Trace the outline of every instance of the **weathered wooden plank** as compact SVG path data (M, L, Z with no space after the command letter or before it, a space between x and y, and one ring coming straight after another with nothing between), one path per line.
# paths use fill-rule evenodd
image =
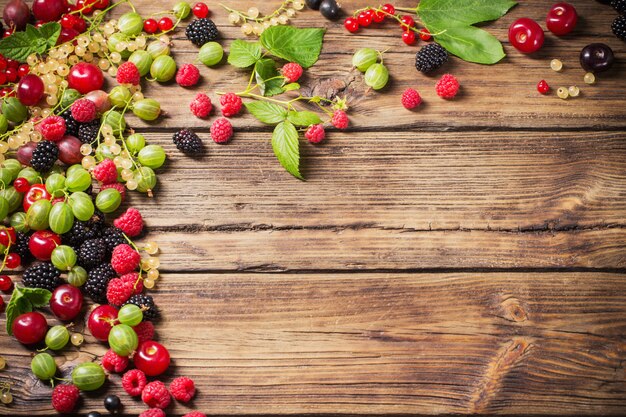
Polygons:
M626 354L626 278L618 274L394 274L318 275L243 275L169 274L161 279L155 297L162 309L164 319L156 328L175 359L173 371L166 379L180 374L194 378L201 390L192 406L210 414L242 414L349 413L382 414L412 413L435 414L459 413L516 414L580 414L621 415L626 403L626 384L624 377ZM28 368L28 352L5 335L0 341L0 351L10 366L0 374L0 380L13 382L14 405L7 409L11 415L53 415L49 402L50 389L35 380ZM89 337L78 354L73 347L65 353L69 360L58 359L65 374L78 362L94 359L105 351ZM121 392L119 376L112 376L106 392L121 394L128 414L140 412L144 407ZM86 396L82 410L101 409L101 395ZM168 410L168 415L182 415L187 409L178 405Z

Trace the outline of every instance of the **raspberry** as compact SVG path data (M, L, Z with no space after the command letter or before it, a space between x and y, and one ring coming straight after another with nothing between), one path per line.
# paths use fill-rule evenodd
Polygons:
M160 381L154 381L147 384L143 390L141 395L142 399L149 407L154 408L159 408L163 409L167 407L171 402L171 398L169 392L166 387L164 383Z
M185 87L190 87L196 85L198 82L200 77L200 73L197 67L192 64L185 64L179 68L176 75L176 81L180 86Z
M324 128L322 124L316 124L318 125L313 125L309 127L305 134L305 136L311 144L312 143L317 144L324 140L325 136L325 132Z
M164 411L158 408L152 408L142 412L139 416L140 417L166 417L166 415Z
M126 212L121 215L121 216L114 220L114 226L120 229L127 235L130 237L134 237L140 234L143 228L143 222L142 217L139 211L133 208L129 208Z
M90 100L86 99L78 99L72 104L71 109L71 113L73 118L77 121L81 123L87 123L93 121L97 115L97 111L95 103Z
M128 244L121 244L116 246L112 253L111 264L114 270L121 275L129 273L135 270L139 265L141 258L140 254Z
M238 114L240 112L242 105L242 101L240 97L233 93L228 93L220 97L220 103L222 106L222 114L226 117L231 117Z
M349 120L347 114L342 110L336 110L333 115L331 121L331 122L335 128L343 130L347 128L349 124Z
M183 417L205 417L207 416L203 413L196 411L194 411L184 415Z
M282 74L286 79L290 83L294 83L299 80L303 73L303 68L299 64L295 63L289 63L284 65L282 69Z
M217 143L225 143L229 141L233 134L233 130L232 125L227 119L223 118L219 118L213 122L210 128L210 133L213 140Z
M128 84L137 85L140 83L140 79L141 75L137 67L133 62L127 61L120 65L118 68L116 79L119 84Z
M407 109L413 109L419 106L422 101L421 97L417 91L411 88L407 88L404 92L401 99L402 105Z
M194 99L191 102L189 106L191 111L196 117L203 118L207 117L210 113L212 109L212 104L210 98L206 94L202 93L198 93Z
M113 188L120 192L122 201L124 201L126 197L126 188L123 184L116 182L115 183L105 184L104 184L100 187L101 191L106 189Z
M117 182L118 173L117 168L113 160L109 159L104 159L101 163L95 166L92 172L93 177L104 184L111 184Z
M58 116L48 116L41 121L37 126L37 129L42 135L46 140L55 141L59 141L65 135L66 131L66 126L65 121L62 117Z
M445 99L450 99L454 98L457 94L460 86L458 81L453 75L449 74L444 74L441 78L436 85L436 91L439 96Z
M104 355L101 360L102 367L109 372L121 373L127 368L130 360L126 357L121 356L114 352L113 350L109 349Z
M137 369L133 369L125 373L122 378L122 385L125 391L131 396L137 396L141 395L143 391L146 386L147 380L145 374L141 371Z
M61 413L71 413L74 409L79 398L79 390L76 386L72 385L57 385L54 389L52 395L52 405L55 410Z
M131 272L121 276L120 279L133 287L133 295L140 294L143 290L143 280L139 278L139 274L136 272Z
M107 301L111 304L115 305L120 306L124 303L133 295L134 289L132 285L125 281L119 278L114 278L108 282L106 295Z
M139 343L146 341L153 340L154 336L154 326L151 321L144 321L139 324L132 329L137 333Z
M173 380L170 385L170 391L173 397L177 400L185 403L190 401L194 397L196 392L195 387L194 381L189 378L185 377L178 377Z

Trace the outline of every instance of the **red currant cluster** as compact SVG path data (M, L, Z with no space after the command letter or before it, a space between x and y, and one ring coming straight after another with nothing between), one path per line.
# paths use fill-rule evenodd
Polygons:
M30 72L30 67L26 64L19 64L19 62L15 60L6 58L0 54L0 85L4 85L8 83L15 83ZM0 98L8 96L14 96L15 92L11 87L7 86L0 89Z
M432 36L427 29L416 29L415 20L409 15L397 16L395 7L391 4L385 4L379 8L367 8L356 11L353 16L346 18L344 22L344 26L349 32L354 33L358 31L361 27L368 27L373 23L380 23L389 18L397 20L400 24L402 31L402 39L405 44L410 45L415 44L418 35L424 41L431 40Z
M151 18L145 19L143 27L144 31L149 34L153 34L160 30L160 31L165 32L169 31L174 28L174 23L172 19L168 16L164 16L158 20ZM205 3L199 2L193 6L192 11L194 15L198 18L206 18L209 14L209 8Z

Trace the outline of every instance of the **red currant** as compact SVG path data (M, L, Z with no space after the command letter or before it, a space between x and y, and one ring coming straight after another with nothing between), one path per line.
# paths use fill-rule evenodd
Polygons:
M149 18L151 19L146 19L143 26L146 33L151 34L155 33L158 29L158 23L155 19Z
M545 95L546 94L549 92L550 88L548 84L545 80L541 80L537 85L537 88L538 92Z
M209 9L208 7L205 3L199 2L193 6L193 14L198 18L206 18L209 13Z
M353 17L347 17L344 22L344 26L349 32L354 33L359 30L359 23L357 19Z
M18 74L16 68L14 68L10 67L9 69L8 67L5 73L8 82L14 82L17 80Z
M8 63L7 59L0 55L0 71L4 71L8 67Z
M544 34L543 30L537 22L529 18L521 18L517 20L510 26L508 34L509 40L514 47L523 53L532 53L538 50L543 46L544 40Z
M173 23L172 19L168 17L162 17L158 22L158 26L161 31L166 31L172 29L174 24Z
M75 18L76 18L74 15L70 14L66 14L62 16L60 23L63 28L73 28Z
M32 234L29 240L29 249L33 256L39 260L46 261L50 260L52 251L58 246L61 245L61 239L56 233L46 230L39 230Z
M384 4L381 9L384 12L390 15L395 15L395 8L393 5L389 4Z
M5 29L3 34L3 38L5 38L12 35L14 31L14 29L12 28L7 28L9 29Z
M17 97L21 103L27 106L32 106L37 104L43 96L45 87L43 82L39 76L32 74L26 74L21 79L17 87ZM26 66L28 70L30 68Z
M107 8L110 4L110 0L99 0L94 3L94 7L97 9L102 10Z
M20 64L19 61L12 59L8 58L10 59L7 59L7 64L9 68L13 68L16 69L18 68Z
M0 228L0 245L2 245L6 247L16 242L16 236L15 231L12 227L10 228L9 228L4 227Z
M426 41L430 41L432 39L432 35L430 33L428 29L424 28L422 29L421 30L419 36L422 40Z
M74 39L79 35L78 31L72 28L62 28L56 44L59 45L70 41Z
M383 22L385 20L386 14L381 11L375 11L373 15L373 21L377 23Z
M50 300L50 307L54 315L63 321L70 321L77 317L81 311L83 304L83 296L80 289L68 284L64 284L55 289Z
M73 26L73 29L81 33L85 32L87 28L87 24L85 20L83 18L79 17L77 17Z
M416 36L414 31L410 30L402 32L402 39L404 43L408 45L412 45L414 44L416 40Z
M85 14L91 14L93 11L93 4L91 1L87 0L78 0L75 6Z
M15 253L9 253L6 258L5 264L7 268L11 269L15 269L21 265L21 258L19 254Z
M359 25L364 27L368 27L372 22L372 17L365 13L366 12L360 12L357 18Z
M7 80L6 75L4 71L0 72L0 85L4 85L5 84Z
M167 349L162 345L154 341L146 341L139 345L133 359L134 365L148 376L156 376L161 374L166 371L170 363L170 355Z
M8 275L1 275L0 278L0 291L7 293L11 291L13 287L13 283L11 279Z
M578 18L577 11L573 5L563 2L554 5L550 10L547 16L546 21L547 28L556 35L560 36L568 34L575 28Z
M97 339L101 341L108 341L108 337L112 327L116 324L118 312L118 310L109 305L101 305L93 310L90 315L87 324L92 335Z
M407 15L403 15L401 18L401 25L403 30L409 30L407 29L413 27L415 23L413 18L411 16Z
M4 311L5 305L4 298L3 300L0 296L0 312Z
M45 317L40 312L31 312L20 315L16 318L12 325L13 336L22 344L29 345L41 342L45 337L48 328Z
M22 177L18 177L14 182L13 185L15 189L17 192L22 193L27 192L30 187L30 185L27 179Z
M30 66L27 64L23 64L18 67L18 76L21 78L29 74L30 70Z

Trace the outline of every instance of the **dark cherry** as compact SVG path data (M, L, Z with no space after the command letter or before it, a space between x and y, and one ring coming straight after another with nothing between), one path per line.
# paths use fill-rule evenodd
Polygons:
M582 68L589 72L598 73L609 70L613 65L615 61L613 50L608 45L601 43L592 43L583 48L580 55L580 61Z

